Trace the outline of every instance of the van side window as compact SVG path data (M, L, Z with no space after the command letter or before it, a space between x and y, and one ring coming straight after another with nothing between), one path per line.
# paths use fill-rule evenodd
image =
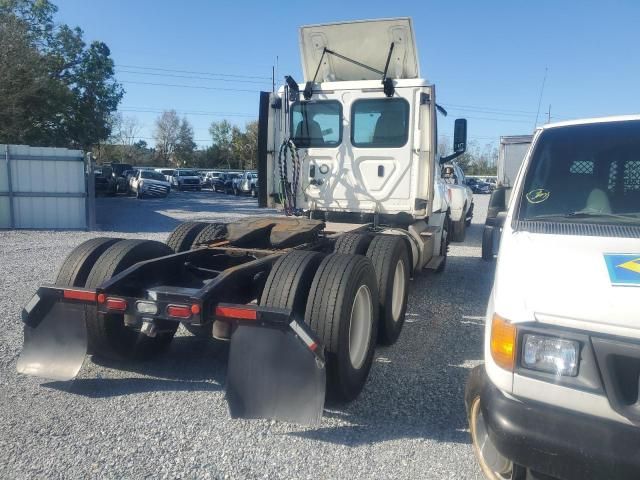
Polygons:
M368 99L358 100L353 103L351 110L351 142L353 146L365 148L391 148L404 146L408 139L409 103L401 98Z

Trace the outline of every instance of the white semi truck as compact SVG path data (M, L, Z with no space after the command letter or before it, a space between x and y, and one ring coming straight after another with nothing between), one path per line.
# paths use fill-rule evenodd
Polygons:
M640 479L640 256L640 115L581 120L547 125L537 130L513 187L512 199L506 215L497 217L503 230L492 291L487 306L483 364L475 369L468 380L465 399L474 449L483 471L489 479L551 478L570 479Z
M300 42L305 81L303 89L290 76L277 92L263 92L260 97L259 148L260 206L281 208L286 215L253 217L227 224L192 222L179 225L166 242L97 238L80 245L66 259L53 286L42 286L24 310L25 344L18 363L19 372L62 380L75 378L89 349L94 355L119 358L148 356L167 348L181 322L192 334L231 341L226 390L231 414L235 417L267 417L312 424L321 418L326 393L336 400L350 401L360 394L368 377L376 343L394 344L403 327L410 278L426 269L442 271L447 256L449 211L438 167L466 150L466 120L455 120L454 153L443 160L437 154L437 115L435 86L420 77L411 19L404 18L301 27Z

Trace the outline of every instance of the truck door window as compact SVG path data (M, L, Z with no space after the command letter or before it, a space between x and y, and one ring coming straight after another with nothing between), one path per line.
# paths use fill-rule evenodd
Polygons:
M340 144L342 139L342 105L337 101L311 101L309 102L297 102L292 105L291 110L291 122L290 126L293 140L297 147L334 147Z
M404 146L408 139L409 103L401 98L369 99L358 100L353 103L351 111L351 142L353 146L365 148L395 148Z

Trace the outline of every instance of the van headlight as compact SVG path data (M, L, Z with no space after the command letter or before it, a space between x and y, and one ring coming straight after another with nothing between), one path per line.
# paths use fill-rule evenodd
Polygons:
M579 354L580 347L579 342L560 338L542 335L525 334L523 337L522 358L522 366L529 369L552 373L559 376L576 376L578 372Z

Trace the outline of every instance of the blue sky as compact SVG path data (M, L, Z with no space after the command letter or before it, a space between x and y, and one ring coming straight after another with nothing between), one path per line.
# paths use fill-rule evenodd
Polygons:
M117 77L127 90L121 106L124 115L134 116L144 125L139 135L152 144L153 122L161 110L172 108L185 115L194 126L197 143L202 146L209 144L208 124L224 117L239 125L257 117L258 90L271 88L271 68L277 56L279 78L288 73L301 80L297 30L299 25L355 19L409 16L413 18L422 76L436 83L438 102L449 108L449 118L440 118L440 131L446 134L452 131L453 118L463 116L469 119L469 137L481 144L496 142L500 135L525 134L533 131L543 77L548 68L538 123L545 122L550 104L552 121L599 115L640 113L640 55L639 50L640 1L472 1L389 0L300 2L165 0L52 0L59 8L56 21L83 28L86 41L103 40L110 48L117 67Z

